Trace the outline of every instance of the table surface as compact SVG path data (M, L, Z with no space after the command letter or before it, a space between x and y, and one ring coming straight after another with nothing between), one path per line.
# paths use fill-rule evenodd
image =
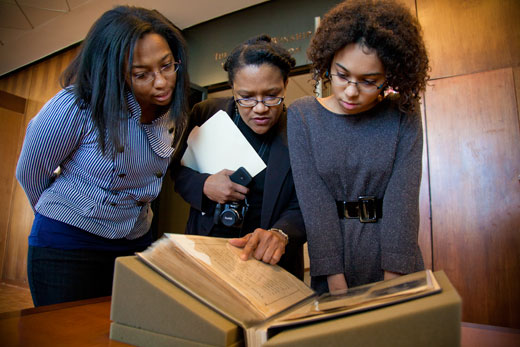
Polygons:
M47 306L6 313L0 313L0 346L36 346L40 347L51 346L131 346L117 341L110 340L109 336L110 324L110 297L99 298ZM462 323L461 334L461 347L478 346L511 347L520 346L520 331L511 329L466 323Z
M45 306L0 314L0 346L126 346L130 345L109 339L110 321L110 297L99 298L61 304Z

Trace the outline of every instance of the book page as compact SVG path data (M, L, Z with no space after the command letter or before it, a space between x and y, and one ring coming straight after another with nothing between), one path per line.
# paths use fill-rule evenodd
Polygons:
M273 266L251 258L243 262L239 257L241 250L229 244L227 239L182 235L169 234L168 236L181 248L199 260L203 266L214 273L243 295L254 306L268 317L312 295L313 291L302 282L278 266Z
M230 245L227 239L190 235L166 234L161 239L157 241L148 249L137 255L153 268L197 298L244 327L259 323L287 308L313 295L313 291L302 282L280 267L266 264L254 259L243 261L238 257L241 250Z
M249 302L229 288L226 283L204 269L196 262L194 262L194 258L184 252L167 239L163 238L153 244L146 250L137 254L141 260L142 260L153 269L190 294L209 306L212 307L233 321L240 325L245 325L265 319L264 315L249 304Z
M311 302L302 306L283 316L280 321L302 320L312 319L321 316L326 317L342 315L396 303L416 298L435 293L440 291L440 287L436 281L430 269L384 281L377 282L357 287L350 288L346 294L342 295L336 295L324 294Z

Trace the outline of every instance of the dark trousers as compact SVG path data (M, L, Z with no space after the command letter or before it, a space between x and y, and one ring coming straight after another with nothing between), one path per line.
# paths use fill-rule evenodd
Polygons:
M142 249L120 252L115 252L92 250L66 250L29 246L27 270L29 283L34 305L39 306L111 295L115 258L119 256L133 255L135 251L141 251Z

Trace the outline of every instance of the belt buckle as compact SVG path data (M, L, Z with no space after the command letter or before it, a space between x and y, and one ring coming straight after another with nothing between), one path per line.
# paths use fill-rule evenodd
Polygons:
M378 217L377 214L376 200L375 196L358 196L359 214L359 219L361 223L370 223L377 222Z
M341 218L354 219L358 219L359 217L359 208L358 204L353 204L346 201L337 201L337 205L338 213Z

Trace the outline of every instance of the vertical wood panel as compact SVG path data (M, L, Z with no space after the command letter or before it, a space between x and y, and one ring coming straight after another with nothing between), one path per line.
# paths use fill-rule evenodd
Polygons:
M514 66L520 64L520 1L516 0L417 0L418 17L423 29L432 67L432 77L437 78L485 71Z
M515 82L516 95L517 105L517 109L519 112L518 117L519 115L519 124L520 122L520 67L516 67L513 69ZM519 177L519 182L520 180L520 175Z
M78 48L73 48L65 52L33 65L0 81L0 89L6 88L13 93L25 93L28 98L26 110L22 124L22 130L18 135L17 143L14 149L16 160L18 158L28 122L35 116L46 102L60 90L59 76L76 54ZM26 274L28 239L34 215L26 196L17 181L13 188L9 220L7 228L6 250L4 256L2 280L13 284L26 285L27 281ZM26 77L30 75L30 81Z
M520 139L517 104L512 68L434 81L427 91L425 103L427 111L430 169L434 263L435 270L444 270L463 298L463 321L516 328L520 328L520 206Z
M0 174L6 182L2 182L2 189L6 189L9 193L2 203L2 224L0 228L5 228L4 231L0 231L3 235L0 245L2 249L0 252L0 270L1 280L16 284L26 285L26 280L12 282L6 279L5 271L10 265L7 255L10 245L9 241L10 237L10 224L13 218L17 218L18 214L14 209L15 192L19 186L14 176L14 172L19 154L25 131L25 114L12 115L6 115L11 119L8 121L3 120L4 113L1 120L8 123L6 128L2 127L2 138L7 139L6 145L2 144L2 151L6 150L5 156L2 152L2 159L8 160L8 165L1 165ZM9 76L0 79L0 89L5 92L27 99L30 92L32 69L28 68L9 75ZM21 256L22 261L26 258L26 254Z
M409 8L411 12L415 17L416 13L416 0L400 0L403 4Z
M419 242L424 263L426 269L433 269L432 248L431 228L430 207L429 177L428 158L427 133L426 131L427 125L425 116L424 103L421 103L421 114L423 125L423 136L424 142L423 147L422 170L422 177L420 189L419 205L420 211Z
M0 108L0 118L2 125L0 128L0 156L2 159L2 163L0 171L0 195L2 198L0 201L0 271L4 267L4 258L7 246L9 217L11 213L11 200L13 196L13 192L15 185L15 179L14 174L18 156L17 153L19 139L23 125L23 114L2 108Z
M11 74L7 76L0 79L0 90L4 91L17 96L27 99L29 98L30 84L32 70L28 68Z

